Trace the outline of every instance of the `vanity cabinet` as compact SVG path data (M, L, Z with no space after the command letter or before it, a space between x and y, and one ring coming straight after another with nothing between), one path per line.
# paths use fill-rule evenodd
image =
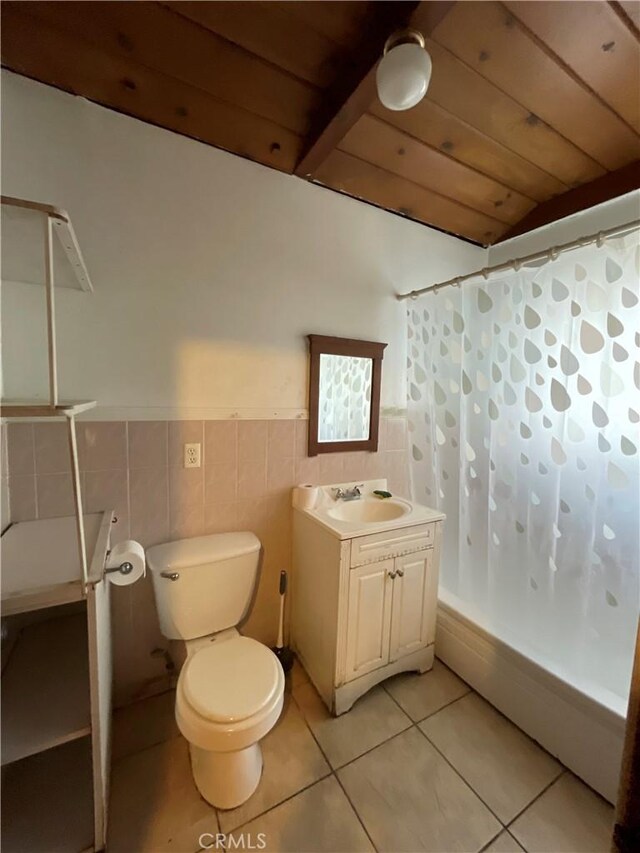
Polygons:
M292 587L292 645L327 706L336 715L348 710L358 698L377 683L398 672L413 670L423 672L431 668L433 661L441 526L442 520L341 540L308 512L294 510L294 557Z
M349 575L345 681L350 681L433 643L435 631L435 609L433 605L433 563L432 554L416 553L352 568Z
M390 658L391 615L392 611L392 589L391 572L395 561L389 560L377 564L360 566L350 571L348 597L345 680L350 680L373 670L388 663Z

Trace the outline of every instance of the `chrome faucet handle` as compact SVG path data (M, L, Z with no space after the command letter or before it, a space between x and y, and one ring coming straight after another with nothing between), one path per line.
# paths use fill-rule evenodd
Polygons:
M360 489L364 487L364 484L360 484L346 489L339 487L333 489L335 500L352 500L361 497L361 493Z

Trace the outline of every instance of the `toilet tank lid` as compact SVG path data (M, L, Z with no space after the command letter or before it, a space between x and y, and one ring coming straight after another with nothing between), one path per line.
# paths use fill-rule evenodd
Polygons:
M146 551L147 562L152 572L158 572L173 569L185 568L206 563L217 562L257 552L261 546L259 539L251 531L217 534L173 541L160 545L154 546Z

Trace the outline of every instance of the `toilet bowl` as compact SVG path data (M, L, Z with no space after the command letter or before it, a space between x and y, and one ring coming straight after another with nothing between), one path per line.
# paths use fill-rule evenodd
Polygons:
M255 640L239 636L200 649L188 656L179 678L176 694L176 719L180 730L189 743L195 782L203 797L212 804L224 809L234 808L247 800L259 784L262 767L262 760L259 742L274 726L282 710L284 690L284 674L276 657L270 649Z
M194 780L203 798L218 808L227 809L239 806L249 798L259 784L262 767L260 741L276 723L282 710L284 691L284 672L275 654L260 642L240 635L235 627L246 614L257 577L260 543L252 533L217 534L169 543L149 549L147 558L151 571L162 633L170 639L181 639L185 643L186 659L181 670L176 691L176 718L179 729L189 743Z

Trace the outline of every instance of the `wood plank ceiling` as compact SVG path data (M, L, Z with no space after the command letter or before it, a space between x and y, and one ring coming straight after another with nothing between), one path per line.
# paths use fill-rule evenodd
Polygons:
M5 67L128 114L348 194L485 245L636 188L640 171L640 43L638 2L391 2L10 2L2 2L2 62ZM434 64L429 94L417 107L405 112L389 112L375 98L375 67L388 34L409 24L423 31Z

